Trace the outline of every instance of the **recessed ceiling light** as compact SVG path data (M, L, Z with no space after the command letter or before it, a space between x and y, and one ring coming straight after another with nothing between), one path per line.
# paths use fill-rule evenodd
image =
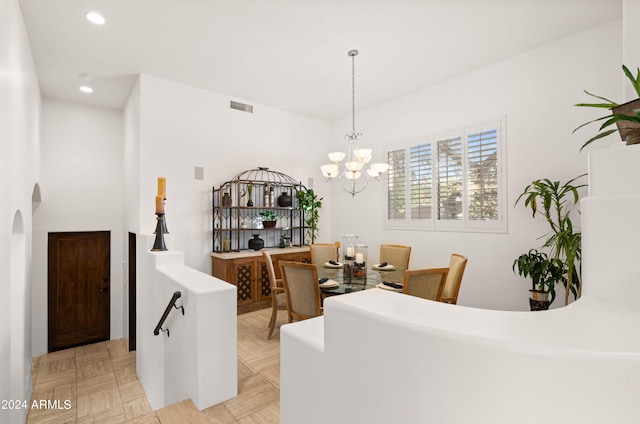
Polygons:
M101 25L105 24L106 20L105 19L100 13L94 12L90 12L86 14L86 18L91 22L97 25Z
M92 93L93 91L94 90L90 87L86 86L81 86L80 89L82 92L87 93Z

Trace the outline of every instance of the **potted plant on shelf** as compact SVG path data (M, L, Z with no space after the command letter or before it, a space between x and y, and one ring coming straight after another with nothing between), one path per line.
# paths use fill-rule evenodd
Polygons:
M558 258L549 258L547 254L532 248L529 252L521 255L515 260L512 267L513 271L526 278L530 278L532 282L530 305L532 311L537 310L546 310L556 297L555 284L562 281L564 276L564 264Z
M574 133L579 129L593 122L606 120L601 125L599 129L599 133L584 143L580 150L584 149L587 145L618 130L622 140L628 145L640 143L640 67L635 77L626 66L622 65L623 72L631 83L638 97L637 99L628 102L621 105L604 97L598 96L584 90L586 94L604 101L606 103L579 103L574 106L583 107L590 107L610 109L612 113L591 121L585 123L574 129ZM604 129L616 123L617 129Z
M259 213L262 218L263 227L266 228L275 228L277 220L277 216L274 211L263 211Z
M314 192L313 189L301 189L296 193L299 209L305 211L305 224L307 227L307 233L311 240L311 243L314 243L318 233L319 209L322 207L322 202L323 198L319 198Z
M548 179L536 180L529 184L516 200L516 206L520 200L524 198L524 206L531 209L534 218L539 212L551 228L542 247L550 249L550 256L562 264L563 277L561 281L565 288L565 306L569 301L569 291L573 294L575 299L580 298L581 292L580 275L578 271L581 258L581 232L574 229L571 216L579 201L579 189L586 186L586 184L573 184L587 174L583 174L562 184L558 181L552 181Z

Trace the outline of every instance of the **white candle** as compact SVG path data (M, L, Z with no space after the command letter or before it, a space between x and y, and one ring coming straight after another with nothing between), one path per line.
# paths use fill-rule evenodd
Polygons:
M353 247L347 247L347 252L346 256L351 257L353 257L354 251Z
M357 253L355 257L355 262L360 264L364 263L363 254L361 253Z

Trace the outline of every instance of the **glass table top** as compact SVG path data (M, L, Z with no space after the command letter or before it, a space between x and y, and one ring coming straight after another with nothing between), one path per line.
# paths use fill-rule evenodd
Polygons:
M402 282L404 277L404 269L397 269L381 271L367 268L366 276L362 277L352 277L349 279L344 275L343 268L329 268L322 266L318 266L318 278L328 278L339 283L338 286L325 288L320 287L321 293L325 295L342 294L360 291L367 289L375 288L377 284L385 281Z

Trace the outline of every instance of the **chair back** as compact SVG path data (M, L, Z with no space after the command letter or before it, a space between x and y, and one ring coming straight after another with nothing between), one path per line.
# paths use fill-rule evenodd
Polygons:
M442 301L449 303L456 304L463 276L467 262L467 258L459 254L455 253L451 255L449 266L449 272L446 280L442 297Z
M402 245L394 244L382 244L380 247L380 263L386 262L398 268L406 270L409 269L409 264L411 249L411 247Z
M270 283L272 306L272 312L269 324L269 332L267 338L270 339L274 331L277 317L277 310L286 310L286 297L282 279L277 279L276 277L274 265L269 251L263 249L262 252L265 262Z
M263 249L262 252L266 265L270 282L270 286L272 291L278 287L277 280L273 263L270 253L266 250Z
M449 269L447 268L429 268L425 269L409 270L404 272L403 289L403 293L422 298L436 301L440 301Z
M285 290L287 302L287 307L290 323L294 320L302 320L321 315L321 303L319 286L317 268L314 264L310 264L290 261L279 261L282 274Z
M311 263L321 267L325 263L331 260L336 261L338 260L338 244L334 243L317 243L315 244L311 244L310 247Z

